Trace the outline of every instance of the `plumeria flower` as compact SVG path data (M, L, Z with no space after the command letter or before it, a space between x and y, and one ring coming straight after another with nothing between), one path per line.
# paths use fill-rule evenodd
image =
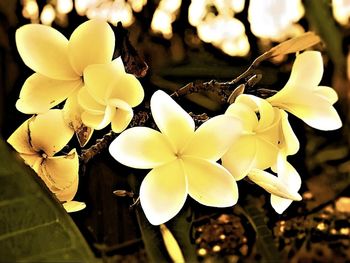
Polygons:
M243 133L238 139L234 141L230 148L222 158L222 165L229 170L236 180L240 180L246 176L254 182L275 196L281 199L294 200L300 200L300 196L297 192L299 188L289 188L288 185L292 183L292 177L284 173L289 172L290 164L286 162L282 162L278 156L294 154L299 150L299 143L294 133L289 124L287 114L282 110L273 107L270 103L265 100L252 95L241 94L237 97L234 103L230 105L225 114L231 116L238 118L243 122ZM264 170L275 166L277 162L277 177L265 171ZM274 201L275 207L278 207L277 201Z
M98 130L104 128L110 123L111 123L113 131L118 133L123 131L129 124L133 116L133 112L132 107L139 105L142 101L144 96L144 92L142 87L138 80L133 75L126 73L121 58L119 58L110 63L92 65L87 68L84 73L84 78L85 86L78 92L78 101L83 110L81 117L84 124Z
M222 158L223 166L229 170L236 180L240 180L246 176L250 170L254 168L263 170L269 168L276 162L277 154L279 150L278 146L279 138L279 128L281 116L279 110L274 108L265 100L252 95L242 94L236 98L235 103L231 104L225 113L225 115L232 116L240 119L243 124L243 132L239 139L235 140L227 152Z
M293 114L304 121L305 123L314 128L322 130L334 130L339 128L343 125L337 112L332 105L339 99L336 93L332 88L324 86L319 86L323 73L323 63L321 53L316 51L306 51L297 56L292 69L291 75L284 88L274 95L267 99L273 106L283 109Z
M49 109L57 105L68 98L67 104L65 108L66 116L69 123L75 130L79 129L81 125L80 114L80 109L76 97L78 91L84 84L84 71L90 65L107 63L111 62L114 50L115 38L112 28L106 22L99 20L89 20L75 29L69 40L62 34L58 31L48 26L37 24L30 24L20 27L16 32L16 43L18 51L25 64L35 72L25 82L20 93L16 106L19 111L28 114L44 113Z
M158 127L161 132L145 127L135 127L126 130L114 140L110 146L110 153L116 160L125 165L135 168L152 169L143 180L140 189L140 202L147 218L153 225L158 225L168 221L180 211L186 200L188 194L198 202L206 206L221 207L233 206L238 200L238 191L236 181L228 171L216 162L227 150L241 131L241 122L234 117L222 115L213 118L202 124L195 132L195 124L189 114L185 111L163 91L156 91L151 99L151 107L152 115Z
M78 184L78 174L79 164L78 155L75 149L71 150L67 155L55 156L69 141L72 138L74 131L65 123L62 111L57 109L50 110L45 113L34 116L23 123L7 140L21 156L24 160L26 164L30 166L39 176L60 201L65 202L71 201L77 192Z

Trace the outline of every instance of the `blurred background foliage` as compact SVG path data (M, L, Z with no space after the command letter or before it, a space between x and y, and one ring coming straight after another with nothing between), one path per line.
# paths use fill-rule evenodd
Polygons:
M22 62L17 52L14 37L17 28L28 23L42 23L56 28L68 37L75 28L85 20L97 17L106 19L115 27L120 20L129 32L129 39L150 68L147 75L141 80L146 92L146 101L156 89L175 90L192 81L231 80L244 71L254 59L273 46L291 37L297 36L306 31L315 31L321 38L323 42L313 48L322 52L325 64L325 73L321 84L333 87L339 93L339 101L336 105L344 124L342 129L328 133L308 129L301 121L291 118L303 148L291 161L305 180L303 185L304 201L292 205L285 215L279 216L272 212L262 197L267 197L258 187L254 202L242 196L238 209L219 211L198 209L191 240L183 237L183 233L173 234L184 243L195 240L197 256L201 259L211 256L235 254L250 260L257 259L255 240L260 225L263 230L260 246L264 258L271 259L267 240L272 240L272 235L267 234L274 227L279 229L274 235L275 242L286 239L285 232L280 230L281 222L289 219L290 228L295 230L300 216L313 215L310 228L319 229L331 235L331 223L324 229L313 221L326 205L333 204L341 197L348 197L350 165L349 151L350 49L350 2L346 0L212 0L68 0L1 0L0 5L0 134L5 140L28 116L18 112L14 106L22 85L31 72ZM87 209L71 215L96 255L115 260L135 260L124 255L137 252L140 260L145 258L141 236L145 237L150 228L145 222L141 210L137 218L135 211L128 208L132 201L114 196L112 192L117 189L136 190L144 173L127 169L113 160L107 152L103 152L87 164L79 186L78 199L87 203ZM258 86L280 90L288 79L294 55L290 55L263 62L257 70L263 77ZM199 114L207 111L209 116L224 111L224 105L215 94L201 93L188 96L188 100L179 100L186 110ZM228 233L237 235L237 240L219 244L214 250L217 240L208 247L209 240L202 237L216 233L212 228L216 223L220 228L230 223L238 227L231 227ZM179 221L172 222L174 230L189 227L180 220L188 219L185 208ZM287 257L302 258L293 249L284 244L282 252ZM144 238L148 252L165 245ZM303 225L305 237L300 241L303 246L313 232ZM242 193L252 186L243 181L240 189ZM94 139L101 138L106 131L94 133ZM249 201L257 204L240 210ZM267 229L264 224L267 215L270 221ZM347 222L343 228L350 230L349 216ZM247 213L258 214L253 221ZM187 258L193 258L190 252L184 251ZM211 217L207 214L219 214L227 215ZM141 220L141 232L136 220ZM267 213L262 213L260 207L264 207ZM155 258L163 256L154 254ZM156 236L160 237L159 230Z

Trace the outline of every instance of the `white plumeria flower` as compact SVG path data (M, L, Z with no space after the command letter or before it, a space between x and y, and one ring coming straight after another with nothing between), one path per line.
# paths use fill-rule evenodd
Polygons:
M277 154L279 150L278 146L279 138L279 128L281 116L279 110L274 108L265 100L252 95L242 94L236 98L235 103L231 104L225 113L225 115L232 116L240 119L243 124L243 132L239 139L235 140L227 152L222 158L223 166L229 170L236 180L241 180L247 175L250 170L254 168L263 170L269 168L276 162Z
M339 128L343 125L337 112L332 105L338 100L337 94L332 88L324 86L318 86L322 78L323 72L323 63L321 53L316 51L306 51L297 56L292 69L291 75L284 88L267 100L274 106L288 111L304 121L305 123L314 128L322 130L334 130Z
M156 91L151 99L151 109L153 118L161 132L145 127L135 127L125 131L113 141L110 147L110 153L116 160L125 165L135 168L152 169L143 180L140 190L140 202L147 218L153 225L158 225L168 221L180 211L186 200L188 194L194 199L203 205L217 207L226 207L233 206L238 200L238 191L236 181L228 171L216 162L226 151L241 131L241 122L234 117L222 115L213 118L202 124L195 132L195 124L189 114L185 111L163 91Z
M72 137L74 132L65 122L62 111L57 109L50 110L45 113L34 116L23 123L7 140L21 156L24 160L26 164L30 166L41 178L47 186L56 196L61 201L71 201L77 192L78 184L78 176L79 162L78 155L75 149L71 150L67 155L59 156L53 156L58 152L67 144Z
M242 94L236 98L235 103L231 104L225 113L225 115L233 116L240 119L243 124L243 133L238 139L234 141L230 148L222 158L222 163L224 167L228 169L235 178L239 180L247 176L254 182L269 192L282 199L295 200L300 200L300 195L297 193L298 189L288 187L292 182L291 176L283 173L289 172L290 163L278 161L277 156L284 154L284 156L297 153L299 147L299 143L294 133L289 124L287 113L282 110L273 107L270 103L265 100L252 95ZM277 177L263 170L273 167L278 163ZM286 167L282 167L284 163Z
M58 31L48 26L37 24L30 24L20 27L16 32L16 43L18 51L25 64L35 72L25 82L22 88L19 99L16 104L17 109L22 112L29 114L42 113L57 105L66 99L84 84L84 71L87 66L94 64L109 63L112 59L114 50L115 40L114 34L108 23L98 20L89 20L75 29L69 40L62 34Z
M78 101L83 110L81 117L84 124L97 130L105 128L110 122L112 125L112 130L118 133L123 131L129 124L133 116L133 112L132 108L140 104L144 97L144 91L139 81L133 75L126 73L121 58L119 58L110 63L94 65L89 66L84 73L84 78L85 86L78 92Z

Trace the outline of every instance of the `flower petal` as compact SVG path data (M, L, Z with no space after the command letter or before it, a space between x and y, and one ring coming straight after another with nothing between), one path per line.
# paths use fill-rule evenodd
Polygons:
M43 114L36 115L29 123L30 142L34 149L38 152L42 151L49 156L53 156L54 154L58 152L69 142L72 137L74 133L72 129L65 123L63 116L63 112L57 109L53 109Z
M63 202L63 207L68 213L80 211L84 209L85 207L86 209L86 204L83 202L73 201L69 201L64 203Z
M44 160L41 165L38 173L47 186L56 196L60 201L71 201L75 195L77 191L78 187L78 177L79 163L78 154L74 148L68 155L64 156L54 157L50 157Z
M176 159L176 158L166 137L159 132L146 127L135 127L126 130L117 137L111 144L109 148L110 154L119 162L130 167L147 169L157 167Z
M68 48L68 52L71 64L74 69L78 75L82 75L84 70L88 65L93 64L101 64L106 63L111 61L114 51L115 39L113 31L107 22L101 20L93 19L85 22L76 28L72 34L69 41Z
M242 131L242 125L240 120L234 117L230 116L223 115L219 115L207 121L200 126L196 131L189 143L183 151L183 155L195 157L213 161L217 161L219 159L224 155L235 140L241 135Z
M300 195L295 190L291 189L288 188L287 184L286 184L279 178L265 171L257 169L253 169L249 172L248 176L252 181L260 186L270 193L276 195L280 197L286 198L298 201L302 199Z
M100 130L104 128L111 122L114 117L116 111L115 108L111 107L112 106L107 106L102 114L100 113L91 113L87 111L82 113L81 118L83 123L87 126L97 130Z
M78 101L78 91L77 91L73 94L67 99L63 108L64 119L68 126L72 128L74 131L81 147L83 147L87 144L91 137L93 133L94 129L83 124L81 117L83 110L79 104Z
M151 107L152 115L158 127L163 134L168 137L168 138L172 144L174 151L178 151L182 149L187 144L188 140L192 137L194 133L195 125L193 120L188 113L184 110L168 95L164 92L158 89L153 95L151 99Z
M40 166L42 162L43 158L38 154L20 154L21 158L24 160L25 164L29 166L37 173Z
M211 162L206 160L189 157L186 157L182 160L188 183L188 192L191 197L203 205L215 207L226 207L233 206L238 201L238 189L236 181L228 171L223 167L215 162Z
M254 111L248 105L241 103L235 102L229 106L225 113L225 115L227 115L235 117L241 120L243 126L243 130L247 132L251 132L255 130L257 125L258 125L258 120L257 116Z
M295 134L288 120L288 113L283 110L279 110L281 115L281 127L280 144L279 146L286 156L287 155L293 155L297 153L300 147L300 145L298 139Z
M125 74L124 69L123 70L117 62L118 61L114 61L109 63L103 64L94 64L87 67L84 71L84 79L85 87L93 99L94 98L99 104L106 105L106 101L110 98L111 91L113 88L113 84L119 79L119 75Z
M236 140L232 145L228 151L223 155L222 160L222 164L232 175L236 180L240 180L244 178L253 167L255 167L255 161L257 152L256 147L256 141L250 136L243 136Z
M98 114L103 114L105 110L106 106L99 103L91 96L86 87L84 87L80 89L78 93L78 102L80 106L81 106L83 110L93 114L93 113Z
M175 161L156 168L149 172L142 182L140 189L140 199L141 205L149 222L154 225L160 225L172 219L182 208L187 198L187 191L186 178L182 167L179 161Z
M22 88L20 93L19 98L16 103L16 109L23 113L30 114L43 113L47 111L51 108L57 105L66 99L71 94L82 85L81 79L73 80L57 80L50 78L44 76L37 73L34 73L26 80Z
M37 24L30 24L20 27L16 32L16 45L19 53L25 64L33 70L47 77L55 79L66 80L72 80L81 78L75 72L71 66L68 57L68 40L59 32L51 27Z
M115 100L112 100L113 104L116 108L116 111L113 118L111 122L112 126L112 130L117 133L120 133L125 130L131 121L133 117L133 111L131 107L125 102L121 100L117 99L113 99Z
M318 95L318 96L322 96L325 99L332 105L338 101L338 95L336 91L333 88L325 86L319 86L314 89L314 93Z
M136 77L131 74L123 73L121 73L118 77L118 79L113 82L112 86L113 86L111 91L110 98L116 98L122 100L126 102L132 107L139 105L142 101L144 97L144 91L140 83L137 79Z
M278 158L277 166L278 174L278 178L280 178L284 183L287 187L293 191L294 191L298 192L301 186L301 180L300 176L296 170L291 164L287 162L285 155L281 154L280 154ZM271 204L277 213L282 214L289 206L292 202L293 200L288 199L280 197L275 195L271 195Z
M32 155L36 155L37 153L33 148L31 144L31 141L29 129L29 122L33 120L34 116L20 125L11 135L8 139L7 142L18 152L22 154Z

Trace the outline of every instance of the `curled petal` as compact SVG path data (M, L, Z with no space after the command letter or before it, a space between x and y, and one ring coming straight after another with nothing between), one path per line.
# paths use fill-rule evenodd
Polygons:
M85 22L75 29L70 38L68 46L68 52L71 64L74 69L78 75L82 76L84 70L88 65L93 64L101 64L106 63L111 61L114 51L115 39L113 31L107 22L101 20L93 19Z
M84 87L79 90L77 98L78 98L78 102L82 109L92 114L103 114L105 110L105 105L103 105L99 103L91 96L86 87Z
M118 99L114 99L113 101L112 99L113 104L116 108L116 111L111 121L112 126L112 130L117 133L119 133L126 129L133 117L133 113L132 109L128 104L123 101Z
M20 93L19 98L16 103L16 107L19 111L24 113L29 114L43 113L47 111L51 108L57 105L66 99L71 94L82 85L81 79L73 80L58 80L46 77L43 75L37 73L33 73L25 82L22 88Z
M151 107L152 115L158 127L163 134L166 135L172 144L174 152L175 151L183 150L182 149L187 143L194 133L195 125L193 120L188 113L184 110L168 95L164 92L158 89L153 95L151 99Z
M35 155L38 153L33 148L31 143L31 139L29 129L29 122L33 120L34 117L33 117L26 121L17 128L8 139L7 142L18 152L22 154L31 155Z
M221 115L213 118L202 124L196 131L189 143L183 151L183 156L191 156L208 160L215 161L219 159L224 155L235 140L241 135L242 131L242 125L240 120L231 116Z
M44 160L40 167L38 174L42 179L50 190L53 192L60 201L71 201L75 195L77 191L78 187L78 175L79 163L78 154L74 148L68 155L64 156L54 157L50 157Z
M253 110L247 105L243 103L239 103L235 102L229 106L225 113L225 115L227 115L235 117L241 120L243 126L243 130L247 132L251 132L255 130L257 125L258 125L258 120L257 116Z
M278 196L281 197L297 201L299 201L302 199L300 195L295 190L291 189L287 188L289 187L284 183L284 181L269 173L258 169L253 169L249 172L248 176L252 181L260 186L270 193Z
M217 163L201 159L187 157L183 159L183 164L188 183L188 192L191 197L203 205L215 207L226 207L233 206L238 201L238 189L236 181L226 169Z
M126 130L117 137L111 144L109 148L110 154L119 162L130 167L147 169L157 167L167 163L176 159L175 153L172 150L167 138L159 132L146 127L135 127Z
M187 185L184 171L179 161L174 161L165 165L155 168L150 172L147 175L142 182L140 189L140 202L147 218L152 225L160 225L172 219L181 209L186 201L187 193Z
M279 146L286 156L287 155L292 155L297 153L300 147L298 139L295 134L288 120L288 114L284 110L280 110L281 118L281 133L280 144Z
M277 167L278 178L282 180L287 187L292 191L298 192L300 188L301 184L301 179L299 174L296 170L291 164L287 162L286 157L283 153L279 154L278 158ZM282 214L289 206L292 202L293 200L288 199L277 196L272 194L271 197L271 204L277 213Z
M30 24L20 27L16 32L16 45L19 53L25 64L33 70L47 77L55 79L66 80L72 80L81 78L75 72L71 66L68 57L68 40L59 32L51 27L37 24Z
M63 207L68 213L75 212L83 210L86 206L87 205L83 202L73 201L70 201L63 203Z
M31 144L36 151L39 152L43 151L46 155L51 156L58 152L69 142L72 137L74 133L72 129L68 126L64 120L62 111L57 109L53 109L55 110L50 110L44 114L40 114L32 118L29 122L29 132L30 140Z
M100 130L104 128L111 122L114 117L116 111L115 108L111 107L112 106L107 106L102 114L100 113L91 113L87 111L82 113L81 118L83 123L87 126L97 130Z

